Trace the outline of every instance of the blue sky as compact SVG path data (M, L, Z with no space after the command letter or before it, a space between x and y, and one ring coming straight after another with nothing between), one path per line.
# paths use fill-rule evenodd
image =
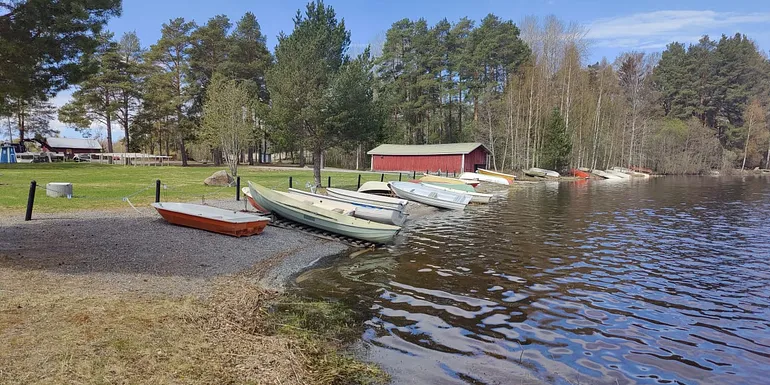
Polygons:
M576 22L585 26L591 43L588 61L595 62L606 56L611 62L619 52L634 50L661 51L669 41L694 42L705 33L717 38L721 34L744 33L755 40L764 51L770 50L770 0L747 0L717 1L710 0L646 1L603 0L591 1L547 0L483 0L469 1L447 0L376 0L366 1L344 0L327 0L325 4L332 5L340 18L344 18L347 28L351 31L352 49L359 50L366 45L381 42L386 31L392 23L403 18L416 19L423 16L431 25L445 16L450 22L465 16L478 21L489 13L519 22L526 16L532 15L542 17L552 14L566 22ZM172 18L181 17L201 24L214 15L225 14L235 22L247 11L253 12L258 19L272 51L280 31L291 32L292 19L298 9L304 9L306 0L270 1L221 0L215 1L185 0L124 0L122 17L111 21L107 27L118 37L126 31L136 31L144 47L148 46L159 38L161 25ZM75 137L81 136L57 121L52 124L61 131L62 136ZM59 106L69 100L69 91L55 97L54 103ZM122 137L122 132L116 129L115 137Z

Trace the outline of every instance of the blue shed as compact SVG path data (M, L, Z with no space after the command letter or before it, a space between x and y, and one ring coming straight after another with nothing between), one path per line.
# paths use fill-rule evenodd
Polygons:
M0 164L13 163L17 163L16 155L14 147L6 144L2 144L4 145L0 148Z

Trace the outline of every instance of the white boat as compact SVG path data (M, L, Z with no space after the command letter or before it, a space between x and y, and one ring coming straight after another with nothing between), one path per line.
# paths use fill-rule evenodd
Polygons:
M382 206L364 204L346 200L330 196L322 195L290 188L288 194L299 197L304 197L324 202L328 204L337 204L339 208L350 207L353 209L353 216L381 223L390 224L401 226L405 222L407 215L398 210L393 209Z
M459 190L427 183L421 183L421 185L436 189L467 195L469 195L471 198L470 202L473 203L488 204L493 196L492 194L464 191Z
M591 174L601 177L605 179L624 179L620 177L610 173L605 172L601 170L596 169L594 170L590 170Z
M630 179L631 177L630 175L623 172L617 171L610 169L608 169L604 171L609 174L614 175L620 178L625 179Z
M401 211L403 212L408 202L407 200L364 193L348 190L336 188L326 188L327 195L338 198L366 204L382 206Z
M534 167L529 169L531 171L545 174L547 177L558 178L561 176L558 172L551 170L544 169L540 168L536 168Z
M249 181L249 186L252 197L260 206L280 216L302 224L339 234L376 243L390 243L401 228L400 227L380 223L344 215L318 207L305 201L296 199L292 194L282 194Z
M238 237L254 235L261 233L270 221L268 217L196 204L169 202L158 202L151 204L165 220L172 224L200 229Z
M484 182L497 184L509 186L511 183L510 181L504 178L490 175L478 174L480 173L463 172L459 177L459 179L463 180Z
M364 193L382 195L390 195L391 191L389 187L387 182L373 181L369 181L362 184L357 191Z
M613 172L614 171L619 172L629 175L633 177L644 178L649 178L649 174L635 171L631 169L623 167L612 167Z
M458 191L454 192L446 191L424 185L407 182L389 182L390 187L396 195L401 198L411 200L435 207L460 210L464 209L470 201L471 197Z

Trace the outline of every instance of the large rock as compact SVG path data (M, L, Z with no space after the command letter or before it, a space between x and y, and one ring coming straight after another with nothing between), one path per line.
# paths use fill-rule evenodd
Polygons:
M233 177L228 174L225 170L220 170L205 179L204 182L205 185L214 186L230 186L234 181Z

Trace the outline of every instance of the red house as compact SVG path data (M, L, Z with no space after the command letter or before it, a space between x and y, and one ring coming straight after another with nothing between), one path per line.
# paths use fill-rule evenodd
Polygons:
M455 173L472 172L479 168L487 168L490 151L481 143L454 143L450 144L416 145L405 145L383 144L366 153L371 156L371 171L408 171L451 172Z

